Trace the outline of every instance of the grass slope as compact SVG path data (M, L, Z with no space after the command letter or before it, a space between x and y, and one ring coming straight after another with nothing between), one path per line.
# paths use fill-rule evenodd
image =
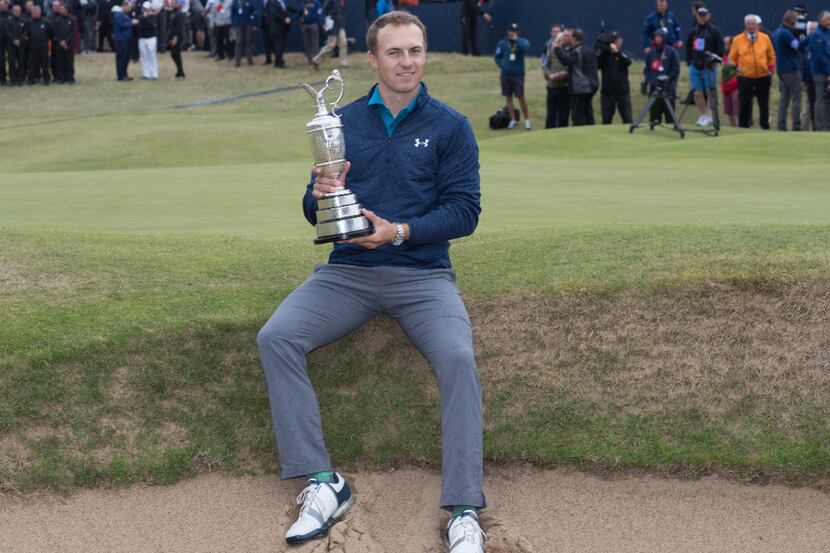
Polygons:
M658 132L629 134L622 126L511 134L488 131L483 107L499 94L490 61L434 55L428 80L431 91L471 117L480 140L484 210L478 233L453 244L452 255L473 321L486 409L486 457L492 461L528 461L608 470L631 469L688 474L722 471L740 476L817 484L830 477L830 357L830 280L830 192L825 184L827 137L729 130L716 140L693 135L684 142ZM281 299L326 257L297 208L309 170L302 128L311 115L310 101L301 91L192 110L172 110L174 104L319 79L302 68L274 76L266 67L232 69L188 55L188 82L112 83L109 57L83 56L79 62L80 84L73 89L28 89L1 106L0 143L0 407L0 488L22 490L173 481L200 470L269 471L276 467L267 398L254 346L255 333ZM328 443L338 466L440 465L438 394L426 364L394 325L378 321L310 357L310 369L320 397ZM355 59L347 74L351 99L369 87L372 74ZM531 108L541 114L541 81L530 74Z

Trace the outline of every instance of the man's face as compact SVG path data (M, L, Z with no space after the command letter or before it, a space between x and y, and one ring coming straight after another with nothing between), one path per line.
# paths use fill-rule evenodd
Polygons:
M517 40L519 35L518 32L514 31L508 31L507 35L508 39L513 40Z
M40 6L34 6L31 13L34 20L35 19L39 19L41 16L41 10Z
M704 25L708 23L711 17L710 13L703 14L697 13L696 14L696 18L699 25Z
M8 2L4 0L0 0L0 12L4 12L8 11Z
M657 10L660 13L664 13L668 10L668 5L667 0L657 0L656 4Z
M553 26L551 29L550 36L555 39L562 31L561 27L557 26Z
M658 47L662 46L663 42L664 42L664 38L662 34L655 34L653 38L655 46Z
M565 30L563 33L562 42L563 46L567 47L572 46L573 42L573 38L572 33L570 30Z
M615 42L614 42L619 52L620 51L621 51L623 44L623 37L620 36L616 38Z
M420 84L426 59L426 52L424 36L420 28L413 24L401 26L389 25L383 28L378 32L376 53L369 52L368 57L373 67L377 70L379 81L387 88L399 94L408 94L415 90Z
M60 14L60 2L57 1L53 1L52 6L52 12L56 14Z
M830 28L830 13L825 13L820 22L821 26L825 28Z
M31 14L34 5L32 1L30 0L25 3L25 8L26 12Z
M758 25L756 20L754 19L750 19L745 22L745 26L747 33L752 34L756 34L758 29Z
M19 5L15 4L12 8L12 15L15 17L19 17L21 14L21 9Z

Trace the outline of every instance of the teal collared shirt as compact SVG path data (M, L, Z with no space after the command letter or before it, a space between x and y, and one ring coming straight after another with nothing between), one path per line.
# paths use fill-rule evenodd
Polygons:
M376 86L373 94L368 103L370 105L378 105L382 121L386 129L388 137L391 138L396 127L414 110L418 97L417 97L394 117L389 109L384 103L379 92L379 86ZM420 90L423 90L423 84L420 84Z

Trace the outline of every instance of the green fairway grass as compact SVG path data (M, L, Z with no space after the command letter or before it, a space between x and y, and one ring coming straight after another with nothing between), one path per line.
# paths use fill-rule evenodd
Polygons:
M718 139L692 134L683 142L667 131L629 130L624 126L513 132L487 130L486 119L499 106L497 74L491 60L434 54L427 77L431 92L470 117L480 141L483 211L477 234L454 242L451 253L474 326L486 413L486 458L491 461L696 475L717 471L743 478L814 484L830 479L830 278L830 188L827 183L830 141L824 134L726 129ZM77 87L11 89L0 106L0 447L0 489L26 491L149 482L169 483L203 470L274 472L277 463L265 388L256 353L255 334L284 296L326 259L328 248L311 245L314 232L301 215L300 202L309 175L310 153L302 131L313 114L311 99L299 90L200 108L173 109L178 104L319 80L292 54L292 69L275 75L269 67L234 68L193 55L186 56L187 82L116 83L110 56L79 57ZM440 466L438 392L426 364L397 328L380 319L343 340L311 354L309 367L320 399L328 445L338 467L386 467L403 463ZM373 76L356 54L345 72L350 100L368 91ZM540 75L528 74L528 90L536 127L543 126L544 91ZM173 74L166 57L160 71Z

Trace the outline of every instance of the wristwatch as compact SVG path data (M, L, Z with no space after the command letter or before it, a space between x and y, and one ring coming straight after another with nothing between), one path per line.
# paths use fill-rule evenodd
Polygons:
M400 246L404 242L405 232L403 226L399 223L393 223L396 228L396 235L394 239L391 243L392 246Z

